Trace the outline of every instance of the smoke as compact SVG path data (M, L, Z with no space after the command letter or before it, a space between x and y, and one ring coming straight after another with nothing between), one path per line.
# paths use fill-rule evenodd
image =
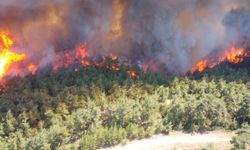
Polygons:
M160 67L160 69L171 73L185 73L200 59L209 55L215 51L222 51L234 42L240 43L247 47L250 37L250 2L247 0L188 0L167 0L85 0L44 0L40 1L36 0L10 0L6 1L0 1L0 31L7 31L15 38L16 46L29 55L29 61L35 61L41 68L51 63L56 63L54 58L65 50L74 50L75 46L80 43L87 43L91 50L100 53L112 53L120 56L124 56L137 63L157 63Z
M234 41L238 43L242 42L241 43L246 46L244 47L249 47L250 45L250 8L243 7L243 8L238 9L240 8L233 9L226 15L223 21L227 31L227 37L232 37L237 40Z

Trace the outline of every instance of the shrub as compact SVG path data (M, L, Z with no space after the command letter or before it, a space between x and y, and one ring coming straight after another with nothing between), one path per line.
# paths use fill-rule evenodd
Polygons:
M225 124L226 122L224 118L226 111L225 105L223 101L211 95L201 95L203 96L199 99L201 100L196 100L196 98L191 96L190 97L186 97L186 99L176 99L170 107L165 117L165 122L168 122L172 124L174 129L178 129L182 128L189 131L197 131L208 130L215 126L226 126Z
M245 97L243 101L240 106L241 106L236 115L236 117L239 123L241 124L245 123L249 123L250 125L250 94L246 96Z
M245 125L242 126L244 127L237 132L237 136L232 138L231 142L233 145L233 146L232 150L246 150L250 148L250 126L245 124Z
M159 133L167 133L173 129L179 129L187 131L202 131L215 129L217 127L228 128L234 130L241 126L245 123L249 123L249 85L249 69L233 69L224 64L223 66L219 66L213 70L208 69L202 73L197 73L193 75L181 76L163 76L158 73L145 73L138 69L137 73L140 77L139 79L131 78L127 73L128 67L122 67L120 72L111 71L104 68L93 66L87 69L80 67L78 73L71 70L78 65L73 66L68 69L60 69L57 73L53 73L49 69L36 75L29 76L22 78L16 77L7 81L9 86L2 88L0 84L0 149L55 149L62 148L66 145L76 144L80 141L82 149L91 149L120 143L125 139L139 139ZM77 147L69 147L74 149Z
M114 127L110 128L94 128L88 133L82 136L81 141L80 139L80 144L79 148L85 150L85 149L88 150L96 149L104 146L108 146L115 145L120 143L125 139L126 139L127 134L125 129Z
M127 138L131 140L134 139L140 139L144 137L145 137L145 132L143 127L138 127L138 125L134 124L130 123L132 124L130 124L126 127L127 137Z
M29 140L26 146L26 149L45 149L56 149L60 147L66 140L68 136L67 128L59 124L58 125L54 125L50 127L50 128L46 130L47 129L42 129L38 134Z

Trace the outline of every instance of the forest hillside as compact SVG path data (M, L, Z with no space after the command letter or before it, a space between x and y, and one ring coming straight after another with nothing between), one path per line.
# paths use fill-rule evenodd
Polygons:
M56 74L49 69L35 75L30 75L24 78L16 77L10 79L1 85L0 108L0 145L1 149L10 149L14 150L31 149L96 149L118 144L126 140L139 139L160 133L167 134L173 130L178 130L189 132L204 132L218 129L233 130L241 129L238 136L231 140L235 147L244 149L249 144L250 130L249 132L250 116L250 70L249 65L244 65L236 67L225 62L212 69L207 69L203 72L180 76L163 75L159 73L144 72L136 67L138 77L132 77L127 74L129 68L124 66L119 72L93 66L76 70L68 69L60 69Z

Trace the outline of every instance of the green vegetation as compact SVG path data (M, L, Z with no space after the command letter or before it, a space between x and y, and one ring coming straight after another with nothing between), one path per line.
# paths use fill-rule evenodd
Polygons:
M232 139L231 142L233 145L233 150L245 150L250 148L250 126L246 124L241 128L243 129L241 129L237 132L237 136Z
M139 80L129 77L126 67L122 68L120 72L110 71L103 68L98 68L93 66L87 69L82 68L77 72L71 71L75 69L60 70L55 74L49 69L35 76L30 75L24 78L15 77L9 80L6 88L1 90L0 105L0 145L1 149L10 149L14 150L31 149L94 149L122 143L127 140L149 137L157 133L167 133L172 130L183 130L189 132L200 132L222 128L232 130L238 129L244 124L250 124L250 80L249 76L250 72L249 68L234 68L226 64L224 64L212 70L206 70L205 72L183 77L171 76L164 76L158 73L144 73L138 69ZM235 138L233 142L241 146L240 138Z

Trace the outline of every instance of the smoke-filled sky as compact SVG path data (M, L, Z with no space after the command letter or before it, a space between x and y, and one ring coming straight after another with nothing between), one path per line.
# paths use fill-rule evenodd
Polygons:
M53 58L64 50L74 50L76 45L83 42L88 44L91 50L103 53L107 53L111 52L117 55L124 56L132 60L144 63L153 62L161 64L161 69L173 73L185 73L198 61L216 51L217 53L222 52L234 42L247 46L250 36L250 0L4 0L0 2L0 31L7 31L16 40L16 46L20 47L22 51L29 54L29 60L38 61L40 66L44 66L49 63L55 63Z

